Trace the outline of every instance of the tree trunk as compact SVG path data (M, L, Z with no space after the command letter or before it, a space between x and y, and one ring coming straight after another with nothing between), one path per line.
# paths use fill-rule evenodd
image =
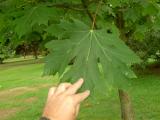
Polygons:
M33 52L35 59L38 59L38 49L34 49Z
M0 64L3 64L3 60L5 59L1 58L0 59Z
M134 120L134 116L133 109L131 103L131 101L128 94L124 91L120 89L117 91L119 92L119 96L121 107L121 116L122 120ZM130 36L129 32L126 34L124 30L125 26L125 22L123 18L123 14L122 9L124 8L119 8L119 10L117 14L116 15L115 23L118 28L119 28L120 34L120 38L125 42L129 41L128 40L128 36Z
M23 54L25 60L27 53L27 49L28 45L26 44L24 44L24 46L23 51L24 49Z
M119 92L119 96L121 107L121 116L122 120L134 120L134 116L133 109L131 103L131 101L128 94L124 91L120 89L117 91Z

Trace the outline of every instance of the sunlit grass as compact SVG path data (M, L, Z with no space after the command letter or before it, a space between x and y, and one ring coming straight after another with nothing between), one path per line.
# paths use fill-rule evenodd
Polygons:
M44 105L49 87L58 84L58 78L50 76L51 77L42 77L43 66L42 62L38 64L34 64L20 65L12 67L5 69L5 68L0 70L0 93L5 91L23 87L27 87L28 90L24 92L20 91L11 92L12 94L3 98L0 97L0 110L6 110L16 108L17 112L11 115L8 115L7 120L37 120L41 115ZM160 75L149 75L143 75L139 76L139 78L132 81L132 85L128 91L132 99L135 115L135 120L160 120L160 114L159 116L160 110ZM83 103L81 111L79 116L79 120L120 120L120 107L117 90L115 89L108 94L110 95L106 98L103 98L98 104L94 105L87 103Z

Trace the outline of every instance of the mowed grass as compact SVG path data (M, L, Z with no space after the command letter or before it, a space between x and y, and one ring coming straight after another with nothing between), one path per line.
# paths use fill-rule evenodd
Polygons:
M8 67L4 66L0 66L0 120L37 120L41 116L42 112L46 99L48 90L51 86L55 86L58 82L58 76L51 77L53 76L47 77L42 77L43 65L41 62L36 64L30 64L20 65ZM135 115L135 120L160 120L160 75L148 74L140 75L139 78L132 81L132 84L128 91L132 99ZM101 99L96 105L92 105L92 104L88 102L84 102L81 108L80 114L78 120L120 120L120 107L117 90L116 89L108 93L108 97L101 98Z

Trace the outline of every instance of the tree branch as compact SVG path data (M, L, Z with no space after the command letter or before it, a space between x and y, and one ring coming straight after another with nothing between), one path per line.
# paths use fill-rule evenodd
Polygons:
M92 28L93 30L96 26L96 19L97 15L102 3L102 0L98 3L98 5L96 11L93 17Z
M81 0L83 6L91 21L93 24L94 19L93 16L88 9L88 7L85 0ZM95 28L97 28L96 22L95 24Z
M83 4L70 4L64 3L62 4L49 4L46 6L50 7L54 7L61 8L74 10L79 11L85 11L85 10L82 5Z

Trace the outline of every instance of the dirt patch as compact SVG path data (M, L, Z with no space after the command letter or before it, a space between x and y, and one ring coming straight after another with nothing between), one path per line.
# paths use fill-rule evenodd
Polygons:
M38 99L35 97L31 97L29 98L24 100L24 102L28 103L32 103L36 101Z
M134 69L134 71L139 75L149 74L160 75L160 64L152 64L150 65L149 65L144 68L143 68L140 66L137 67L137 65Z
M39 64L43 63L43 58L40 58L36 60L32 59L30 60L26 59L28 60L19 61L11 62L3 64L0 64L0 70L6 70L11 68L12 67L13 68L19 66L20 66L24 65L22 66L27 65L35 64Z
M48 84L44 84L40 85L36 87L37 89L46 88L53 86L54 85Z
M50 84L40 84L42 85L38 85L33 87L20 87L14 88L7 90L0 91L0 101L2 101L15 97L23 94L27 92L32 92L37 91L42 88L50 87L52 85Z
M150 65L148 65L146 69L147 69L149 73L158 74L160 74L160 63L159 62L155 62L157 63L154 63Z
M20 112L20 109L18 108L14 108L10 109L2 109L4 110L0 109L0 116L1 120L4 120L11 116L15 115L19 110Z
M12 102L15 101L14 96L15 97L26 93L27 92L35 92L41 89L42 88L48 88L52 85L50 84L43 84L39 85L31 87L20 87L14 88L7 90L0 91L0 102L10 102L6 104L13 104ZM0 109L0 120L4 120L14 115L18 112L24 110L20 108L11 108L9 109ZM16 102L14 102L15 105L17 101L18 102L21 103L32 103L36 102L38 98L36 96L32 96L34 97L30 97L25 99L17 99L16 98Z
M23 87L19 87L11 89L8 90L0 91L0 100L7 98L14 97L22 94L29 91L35 91L35 88Z
M149 74L160 75L160 68L147 68L143 70L141 70L137 73L142 74Z

